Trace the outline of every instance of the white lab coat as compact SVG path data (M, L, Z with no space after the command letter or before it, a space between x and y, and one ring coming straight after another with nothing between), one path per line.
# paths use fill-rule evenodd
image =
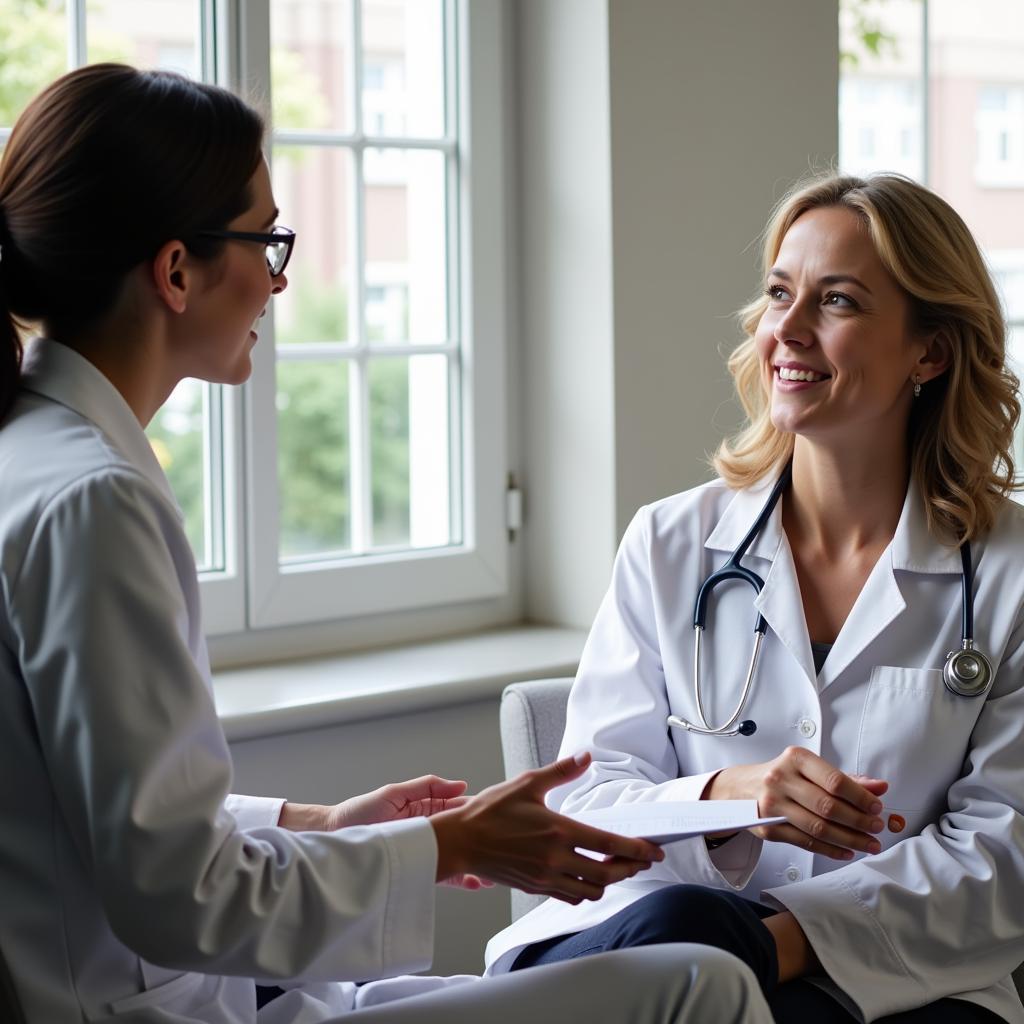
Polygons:
M769 625L747 717L759 726L752 737L703 737L665 726L670 713L698 722L692 682L694 600L700 583L731 554L758 514L773 480L733 493L720 480L642 508L626 532L570 698L563 753L589 748L594 761L581 779L549 794L551 805L565 812L644 801L698 799L711 774L724 766L770 760L789 745L803 746L844 770L889 780L884 812L904 817L906 830L880 835L883 852L844 864L745 833L711 853L701 838L668 845L664 863L608 890L601 901L572 907L549 900L491 940L486 954L490 972L504 971L524 944L593 926L658 886L682 881L730 889L794 912L831 978L868 1021L953 994L987 1007L1011 1022L1024 1022L1024 1012L1008 975L1024 957L1024 512L1007 502L991 535L975 543L975 640L998 669L992 691L983 699L963 699L946 692L940 675L946 652L959 646L961 613L960 554L928 536L921 499L911 485L894 538L873 570L817 678L793 562L778 506L743 561L766 580L758 599L745 583L716 589L702 653L705 708L715 724L731 715L745 677L757 608Z
M443 979L396 979L362 987L336 982L388 977L428 967L432 956L436 843L424 818L327 834L294 834L274 827L281 802L228 796L232 764L212 699L194 564L168 484L131 410L106 378L78 354L56 343L39 341L27 353L23 389L0 434L0 889L0 942L29 1021L190 1021L236 1024L257 1021L253 977L297 987L259 1012L260 1024L297 1024L446 983Z

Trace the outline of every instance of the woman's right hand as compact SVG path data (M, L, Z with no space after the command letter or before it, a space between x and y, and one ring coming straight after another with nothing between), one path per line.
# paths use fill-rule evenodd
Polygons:
M471 874L529 892L557 898L573 904L601 897L606 886L632 876L665 857L659 847L644 840L619 836L582 824L548 809L543 802L547 790L580 777L591 760L588 753L566 758L491 787L466 800L462 806L433 815L429 820L434 828L438 847L437 881L463 874ZM606 855L601 861L577 852L581 848Z
M886 781L846 774L812 752L792 745L774 759L760 764L732 766L724 769L711 780L703 795L707 799L756 799L760 817L784 816L787 822L750 829L754 834L766 840L786 843L838 860L850 860L854 851L877 853L882 848L875 835L883 830L881 797L889 787Z

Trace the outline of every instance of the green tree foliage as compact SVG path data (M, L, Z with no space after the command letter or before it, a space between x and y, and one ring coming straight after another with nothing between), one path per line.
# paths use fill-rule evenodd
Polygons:
M347 360L295 361L280 359L277 366L278 442L282 554L297 555L347 548L350 544L349 413L349 373ZM375 545L402 544L409 539L409 441L408 362L403 357L372 360L369 371L372 501ZM329 284L317 284L312 274L295 275L297 317L280 331L279 341L284 346L297 341L341 339L347 335L347 297L343 289Z
M899 52L898 40L893 34L885 30L883 22L883 10L887 0L840 0L840 10L852 18L858 49L841 51L840 56L841 65L852 70L860 67L863 60L882 57L887 53L893 56L898 56Z

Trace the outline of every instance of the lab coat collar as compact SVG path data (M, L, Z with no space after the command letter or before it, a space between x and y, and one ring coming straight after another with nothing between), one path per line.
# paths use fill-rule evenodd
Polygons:
M872 571L850 613L817 680L817 689L823 689L836 679L872 641L904 611L906 603L898 583L897 572L960 574L961 564L958 549L939 542L929 533L923 501L916 485L910 481L894 537ZM753 604L802 669L808 681L815 684L813 660L792 553L782 525L781 501L749 548L745 559L758 558L771 561L766 573L762 567L765 585ZM772 475L748 489L738 491L706 541L705 548L732 553L760 513L777 476Z
M111 445L164 495L181 517L181 510L141 425L124 398L105 375L87 359L67 346L47 338L35 338L27 345L22 368L21 387L66 406L93 423L105 436Z
M887 553L881 557L889 560L893 570L922 573L960 573L962 568L958 548L941 542L929 533L922 494L912 479L909 484L898 524ZM734 551L761 511L778 475L770 475L757 482L754 486L737 492L705 542L705 548L730 553ZM782 523L782 501L776 505L768 521L749 547L747 555L774 561L785 538Z

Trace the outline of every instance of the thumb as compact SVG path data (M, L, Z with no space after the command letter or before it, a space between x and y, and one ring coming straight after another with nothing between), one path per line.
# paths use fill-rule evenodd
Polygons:
M557 786L573 780L581 776L589 765L591 761L591 755L587 751L582 751L577 754L562 758L536 771L534 777L534 788L539 792L544 793Z

